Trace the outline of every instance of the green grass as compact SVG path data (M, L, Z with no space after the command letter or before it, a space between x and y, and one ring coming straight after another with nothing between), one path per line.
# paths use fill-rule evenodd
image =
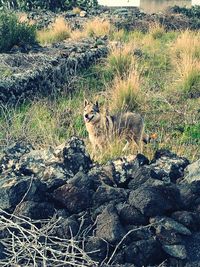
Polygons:
M15 140L24 139L39 147L59 144L66 141L71 135L76 135L84 139L89 150L99 162L104 162L111 158L136 152L134 147L123 153L124 142L115 141L100 154L93 151L88 140L88 135L82 118L84 97L90 100L100 100L101 108L107 108L112 111L119 112L126 103L126 109L138 111L145 119L146 133L157 133L158 139L144 147L144 154L151 159L155 151L160 148L167 148L180 155L187 157L192 161L200 157L200 123L199 95L200 79L197 62L199 55L196 48L188 47L187 44L197 43L196 34L162 31L162 35L157 29L152 37L152 31L146 34L136 31L129 33L125 31L111 33L110 39L122 42L122 47L112 49L107 59L102 60L93 66L79 74L72 85L72 94L57 97L53 100L46 99L32 102L14 109L1 108L0 127L0 142L3 147ZM182 59L189 50L192 58L187 61L187 69L183 69ZM126 81L136 70L138 79ZM140 55L134 55L135 48L141 51ZM189 70L193 70L190 74Z
M182 82L180 86L180 88L183 92L185 97L197 98L200 97L200 74L199 69L194 69L189 72L187 76Z

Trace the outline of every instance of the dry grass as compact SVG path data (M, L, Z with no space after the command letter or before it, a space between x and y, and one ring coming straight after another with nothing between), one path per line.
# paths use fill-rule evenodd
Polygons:
M102 164L107 162L108 160L113 159L119 158L124 156L128 156L135 157L133 156L138 154L137 153L138 148L135 142L132 142L128 144L127 149L124 149L127 143L125 137L121 136L122 137L117 137L113 138L108 142L106 144L102 151L94 151L90 143L87 146L87 148L89 152L92 156L94 160Z
M90 20L86 22L84 26L84 30L87 34L87 36L98 36L96 37L102 36L109 35L112 29L111 23L107 20L96 18L91 20Z
M172 46L172 52L176 57L182 59L180 58L184 55L185 56L187 55L188 57L200 59L200 33L198 32L194 32L187 30L186 30L182 32L181 33L176 40Z
M88 37L98 37L102 36L109 35L112 30L112 27L109 21L97 18L89 20L87 20L83 26L83 29L81 30L75 30L71 32L71 39L76 40L77 40Z
M37 38L40 43L44 45L58 42L62 41L70 37L71 33L71 29L63 17L60 17L55 20L55 22L46 29L41 30L37 32Z
M165 33L166 32L164 28L161 24L157 23L152 23L149 27L149 31L150 35L154 38L152 39L158 39L162 37Z
M126 110L133 111L138 109L138 106L140 106L142 97L141 98L140 83L140 78L138 72L134 69L132 69L127 77L122 79L120 76L116 76L113 82L112 89L111 87L110 94L110 100L111 98L110 104L110 108L111 110L116 112L122 110Z
M119 76L123 78L127 76L132 69L135 63L135 59L133 55L134 47L134 43L130 42L132 43L128 43L122 46L118 46L111 48L110 54L108 56L107 63L107 67L114 73L112 74L116 74Z
M182 32L174 43L171 49L172 55L173 56L172 61L177 74L176 84L179 90L176 92L191 97L195 97L200 95L200 44L200 37L199 33L195 33L187 30Z
M79 15L81 11L82 10L78 7L74 7L72 11L74 14Z
M36 21L32 19L29 19L26 13L22 12L20 12L16 15L18 15L19 21L21 23L28 23L30 25L35 25L36 23Z

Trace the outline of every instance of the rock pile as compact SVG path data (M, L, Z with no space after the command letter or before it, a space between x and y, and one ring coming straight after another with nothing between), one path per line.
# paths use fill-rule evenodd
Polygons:
M2 262L6 260L5 238L8 238L12 231L2 227L1 222L11 215L10 219L27 217L27 219L37 220L37 228L41 227L38 220L48 219L54 217L59 217L59 224L50 232L55 238L73 238L78 242L84 242L84 249L93 262L82 266L156 266L162 263L166 266L197 266L200 262L199 248L200 240L200 178L199 161L192 164L186 159L166 150L157 151L152 162L140 154L135 157L118 158L101 165L94 163L85 149L84 142L73 136L65 145L55 148L50 148L46 150L35 150L30 144L16 143L10 147L0 156L0 226L1 230L0 241ZM54 256L50 254L49 259Z

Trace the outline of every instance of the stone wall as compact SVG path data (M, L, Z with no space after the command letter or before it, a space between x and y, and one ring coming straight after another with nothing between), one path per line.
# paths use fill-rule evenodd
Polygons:
M107 55L107 46L101 41L102 45L97 45L95 39L88 39L77 43L74 42L58 44L53 47L45 48L37 48L28 53L23 53L17 52L10 54L0 54L0 61L1 68L5 69L7 74L6 76L0 77L0 102L8 103L14 103L38 95L42 95L46 96L60 90L64 84L69 84L72 78L76 75L78 70L88 68L90 65L95 63L98 59Z

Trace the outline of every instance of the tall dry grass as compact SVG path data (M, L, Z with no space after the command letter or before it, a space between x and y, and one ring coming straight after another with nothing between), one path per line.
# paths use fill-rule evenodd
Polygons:
M43 45L49 44L62 41L70 37L71 33L71 29L69 25L63 17L58 17L52 25L51 25L46 29L41 30L37 32L37 38L40 44L41 43Z
M171 50L172 56L172 61L177 74L176 84L180 90L177 92L190 97L200 97L200 34L187 30L180 34L172 46Z
M155 22L155 23L150 24L149 29L149 31L150 37L151 35L153 39L158 39L163 37L163 36L166 32L165 28L164 27L164 26L159 23Z
M107 67L114 73L112 74L116 74L122 78L127 76L135 63L135 59L133 55L134 53L134 49L135 45L134 42L130 42L128 43L120 46L116 46L112 47L107 59Z
M84 23L83 28L82 30L74 30L71 34L71 38L74 40L78 40L82 38L88 37L92 37L109 36L112 30L112 28L111 23L107 20L97 18L89 20L88 20Z
M142 100L140 86L140 78L138 72L134 69L132 69L132 70L126 78L123 78L119 76L116 76L113 82L112 87L110 91L110 110L114 112L125 111L133 111L137 110L140 105Z

